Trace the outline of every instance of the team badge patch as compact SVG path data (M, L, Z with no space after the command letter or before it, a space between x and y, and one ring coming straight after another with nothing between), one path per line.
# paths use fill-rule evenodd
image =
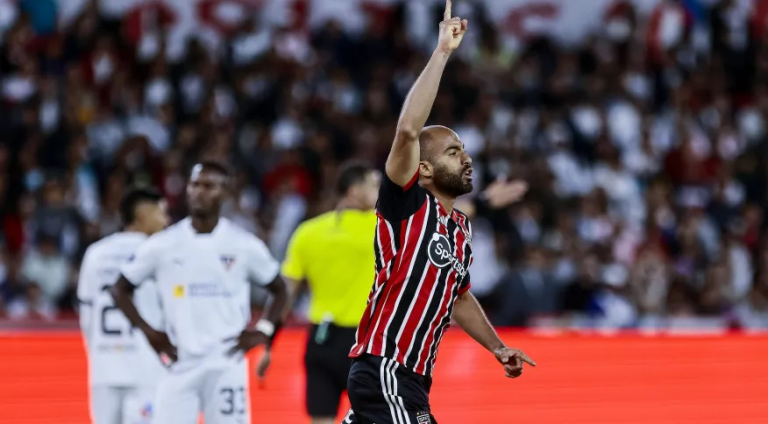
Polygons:
M416 414L417 422L419 424L432 424L431 416L429 412L419 412Z
M222 255L220 258L222 263L227 271L229 271L235 262L235 257L232 255Z

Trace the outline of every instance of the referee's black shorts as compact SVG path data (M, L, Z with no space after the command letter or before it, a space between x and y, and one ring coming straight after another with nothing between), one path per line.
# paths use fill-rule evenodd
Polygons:
M312 417L336 417L337 415L342 394L347 388L347 381L352 360L348 356L351 348L355 341L356 328L340 327L330 324L328 328L327 337L322 343L318 344L316 338L318 326L314 324L310 329L304 361L306 373L306 411Z
M432 382L431 377L424 376L405 369L402 365L391 359L368 355L364 355L354 360L349 376L348 391L351 407L350 411L342 422L344 424L437 424L429 404L429 393Z

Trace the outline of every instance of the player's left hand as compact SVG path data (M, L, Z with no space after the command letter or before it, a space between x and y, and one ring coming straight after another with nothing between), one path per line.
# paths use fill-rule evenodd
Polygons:
M256 370L256 374L259 379L263 380L269 367L271 363L271 349L268 348L264 350Z
M523 362L535 367L537 365L533 360L520 350L507 347L495 350L494 354L498 360L504 367L506 377L511 378L516 378L522 375L523 369Z
M496 209L508 206L518 201L524 196L528 189L527 183L521 180L508 181L502 178L499 178L488 186L483 193L487 200L490 207Z
M267 344L270 338L265 334L260 331L252 329L244 329L241 333L235 340L237 341L236 345L228 351L229 355L233 355L239 352L246 353L257 346Z

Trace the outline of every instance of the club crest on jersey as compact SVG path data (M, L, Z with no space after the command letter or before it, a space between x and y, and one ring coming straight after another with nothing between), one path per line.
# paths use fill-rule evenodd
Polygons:
M235 257L232 255L221 255L220 259L226 270L229 271L234 264L235 262Z
M429 259L436 267L441 268L452 266L457 273L463 277L466 275L466 270L463 264L453 255L451 245L448 239L445 235L438 233L433 233L427 249Z

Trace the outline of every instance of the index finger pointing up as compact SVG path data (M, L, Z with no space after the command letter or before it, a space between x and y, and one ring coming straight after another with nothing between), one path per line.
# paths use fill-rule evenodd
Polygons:
M452 4L451 0L446 0L446 4L444 14L444 21L447 21L451 19L451 12Z

